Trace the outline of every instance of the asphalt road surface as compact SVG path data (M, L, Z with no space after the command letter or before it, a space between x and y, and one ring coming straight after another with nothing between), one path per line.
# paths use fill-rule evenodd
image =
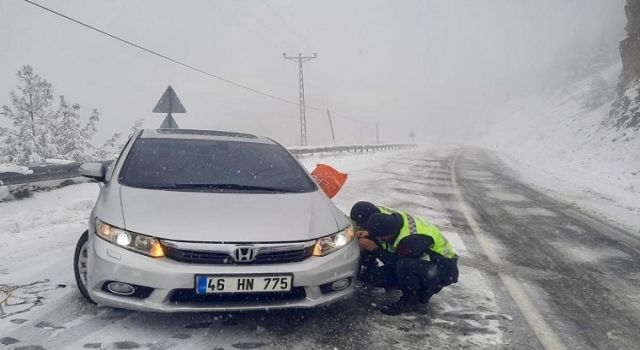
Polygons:
M469 206L482 232L490 241L488 249L493 251L499 258L501 265L491 264L486 257L479 260L487 274L494 276L494 285L504 294L499 298L505 307L515 309L513 297L501 281L499 274L507 274L515 278L526 294L530 310L518 310L523 318L531 317L526 313L537 313L546 325L533 325L523 322L513 330L512 337L520 344L528 344L533 348L541 348L543 344L536 340L549 336L555 339L544 345L549 348L586 349L640 349L640 233L624 229L595 213L586 212L565 201L552 198L520 182L514 174L487 151L466 149L462 151L453 165L461 194ZM478 243L478 238L468 226L468 221L458 216L460 225L465 226L466 238ZM527 328L539 333L536 339Z
M487 150L469 148L449 148L440 150L417 149L395 153L384 160L350 171L349 185L335 200L344 208L361 198L425 215L463 246L460 259L461 281L435 296L427 307L413 314L396 317L381 315L376 307L398 297L397 293L362 289L351 299L320 310L219 314L149 314L94 306L83 301L73 284L70 255L96 192L87 192L88 184L72 186L28 199L28 210L10 209L19 202L0 203L21 222L0 221L0 229L7 231L0 246L0 287L14 287L14 306L0 313L0 349L54 349L71 348L134 349L268 349L273 348L312 349L460 349L495 348L514 349L638 349L640 342L640 239L637 233L617 226L605 218L572 205L562 198L553 198L524 184L511 170ZM37 234L43 214L79 221L71 227L50 225L49 231L60 231L54 242L51 234ZM38 206L48 202L61 203L59 211ZM46 251L48 247L59 247L59 255ZM31 228L25 228L24 221L32 221ZM86 191L79 198L74 192Z

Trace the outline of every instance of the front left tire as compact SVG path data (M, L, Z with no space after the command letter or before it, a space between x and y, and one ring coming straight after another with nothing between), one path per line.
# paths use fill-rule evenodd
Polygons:
M88 257L88 229L80 237L76 245L74 257L74 272L77 286L84 298L88 301L95 304L95 303L91 298L89 294L87 289Z

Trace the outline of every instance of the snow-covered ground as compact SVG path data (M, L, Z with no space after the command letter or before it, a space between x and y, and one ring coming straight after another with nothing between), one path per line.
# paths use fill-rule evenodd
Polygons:
M93 183L78 184L47 192L36 193L33 197L0 204L0 302L8 296L0 311L0 343L9 344L9 348L34 344L49 349L95 347L112 349L143 348L161 349L232 348L311 348L334 349L351 347L355 344L369 344L371 348L386 348L390 346L403 349L450 348L494 348L502 343L504 325L511 317L499 313L494 294L480 271L464 263L469 254L457 229L451 225L446 209L456 206L425 195L431 187L445 191L449 180L441 169L425 170L426 158L431 151L413 149L402 151L370 153L354 155L319 155L300 158L311 171L316 163L325 163L349 174L349 179L341 192L333 199L345 213L356 200L367 200L423 215L439 226L456 247L461 257L461 274L459 283L446 289L432 299L426 314L391 317L383 315L376 310L375 305L395 300L397 294L387 295L380 291L361 293L347 302L305 316L290 312L237 314L232 315L198 314L164 315L139 313L92 306L83 301L76 288L72 270L72 260L75 242L86 225L87 218L98 193L98 186Z
M517 169L525 180L552 194L563 193L566 199L580 206L604 213L614 220L626 226L640 228L640 130L615 130L603 125L615 96L613 92L617 83L621 65L616 64L556 92L551 96L536 96L515 100L487 113L486 118L492 122L480 128L475 143L497 152L508 164Z
M49 158L45 159L45 164L58 165L62 165L75 163L75 161L71 160L62 159L52 158Z
M14 164L0 164L0 173L16 173L26 175L31 174L34 172L28 168L28 167L16 165Z

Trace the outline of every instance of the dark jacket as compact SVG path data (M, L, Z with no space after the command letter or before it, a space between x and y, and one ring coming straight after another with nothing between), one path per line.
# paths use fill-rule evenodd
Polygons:
M430 247L434 244L433 239L425 235L410 235L400 241L395 252L390 252L378 246L376 249L371 252L372 257L380 260L386 265L395 265L398 259L409 258L419 258L428 253L431 262L437 264L441 269L444 274L444 278L448 283L447 284L456 283L458 278L457 258L451 259L431 251Z

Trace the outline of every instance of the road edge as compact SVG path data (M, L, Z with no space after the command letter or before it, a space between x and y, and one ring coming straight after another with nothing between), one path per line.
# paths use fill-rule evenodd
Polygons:
M567 350L556 333L537 310L533 303L524 290L520 282L512 276L499 270L503 264L497 253L493 248L490 241L473 216L470 208L467 204L458 183L456 173L456 166L459 155L459 153L455 155L450 164L450 171L451 181L455 196L462 213L470 228L477 240L483 252L491 263L498 267L498 275L504 286L538 339L544 348L548 350Z

